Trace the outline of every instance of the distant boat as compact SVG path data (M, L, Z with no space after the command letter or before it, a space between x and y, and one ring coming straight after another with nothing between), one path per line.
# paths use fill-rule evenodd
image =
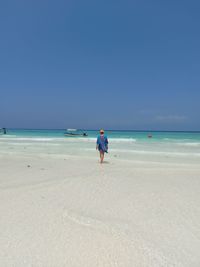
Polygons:
M67 129L65 133L64 134L64 135L70 137L81 136L85 137L89 135L87 133L77 129Z

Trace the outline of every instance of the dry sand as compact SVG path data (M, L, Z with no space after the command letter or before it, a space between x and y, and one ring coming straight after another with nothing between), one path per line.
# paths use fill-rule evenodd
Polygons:
M5 267L10 266L73 267L116 267L171 266L200 267L200 166L196 164L191 165L187 164L140 162L111 158L104 165L99 165L96 158L84 158L80 156L36 156L4 154L0 156L0 266Z

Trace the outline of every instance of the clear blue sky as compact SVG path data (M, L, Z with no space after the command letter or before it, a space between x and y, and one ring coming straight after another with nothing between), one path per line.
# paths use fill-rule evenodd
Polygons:
M100 1L90 0L59 0L55 1L37 0L32 1L22 0L0 1L0 127L49 128L92 128L129 129L186 130L200 130L200 5L199 1L170 0L166 1L154 0L121 1L113 0Z

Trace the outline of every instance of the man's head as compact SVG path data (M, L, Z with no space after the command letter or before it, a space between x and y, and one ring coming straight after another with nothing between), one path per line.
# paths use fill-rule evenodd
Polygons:
M103 135L104 134L104 130L102 129L100 129L100 134Z

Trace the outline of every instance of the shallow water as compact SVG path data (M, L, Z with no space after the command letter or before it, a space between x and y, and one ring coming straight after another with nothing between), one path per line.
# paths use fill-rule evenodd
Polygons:
M152 132L120 131L107 131L106 134L109 140L109 153L107 157L108 159L115 158L125 160L145 161L179 163L200 163L200 132ZM96 157L97 153L95 149L95 144L98 131L87 130L88 137L65 137L64 134L65 130L36 130L8 129L7 135L0 135L0 149L1 153L10 153L35 154L39 156L44 154L55 155L68 155L79 156ZM151 134L152 138L147 137Z

